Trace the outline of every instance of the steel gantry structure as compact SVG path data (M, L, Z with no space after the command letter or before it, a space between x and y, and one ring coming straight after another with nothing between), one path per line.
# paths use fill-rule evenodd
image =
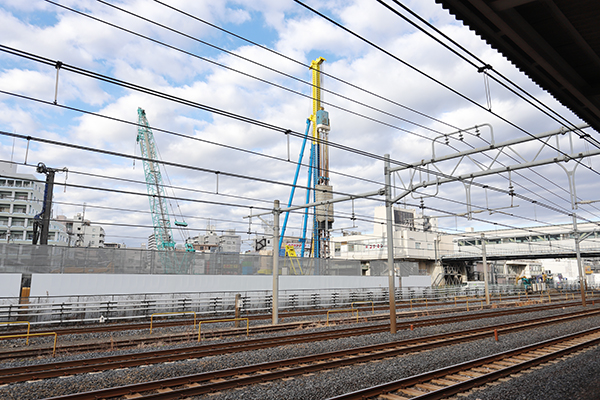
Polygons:
M575 185L574 176L575 170L582 160L589 157L600 155L600 149L578 152L574 151L572 133L579 134L590 125L585 124L569 127L563 127L557 130L515 139L500 143L495 142L491 125L486 124L490 129L490 138L489 145L435 158L435 147L440 139L447 141L449 137L454 136L462 138L464 133L472 129L477 130L482 125L441 136L432 142L432 158L418 163L394 167L390 166L389 155L385 155L386 187L391 188L391 175L400 171L410 171L407 182L401 181L403 188L399 195L395 196L387 189L386 194L388 244L393 242L393 231L391 211L392 205L409 195L429 187L433 187L437 190L442 183L461 182L465 187L467 202L467 214L469 218L473 212L471 205L471 186L477 186L487 189L488 185L476 183L474 178L508 173L509 189L504 192L510 196L511 200L515 197L528 201L537 202L515 193L512 187L511 172L555 163L565 170L569 181L569 190L572 209L571 216L573 220L573 235L577 260L582 302L582 306L586 305L582 263L579 245L581 239L577 226ZM537 159L541 152L551 139L565 134L569 134L569 149L561 150L559 141L554 149L558 154L553 157L545 159ZM531 160L527 160L511 147L515 145L530 142L540 142L540 149ZM503 166L497 166L499 156L510 149L524 161L515 165ZM473 161L480 170L475 172L457 175L453 175L462 161L467 159ZM470 157L477 153L496 152L487 166L476 162ZM442 161L458 160L455 166L449 173L445 173L435 164ZM388 261L391 275L393 273L393 246L388 246ZM427 181L422 179L422 174L429 175L436 175L435 179ZM483 247L484 276L487 270L485 262L485 239L483 239ZM570 161L574 161L575 167L569 171L564 165ZM488 282L486 276L485 281L486 300L489 305ZM390 277L390 286L394 281ZM426 197L432 194L422 194Z

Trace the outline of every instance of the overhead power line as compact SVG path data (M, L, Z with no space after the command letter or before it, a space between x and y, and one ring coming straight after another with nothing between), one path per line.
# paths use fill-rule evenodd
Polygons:
M247 123L252 124L268 129L287 134L303 137L302 133L297 132L247 117L184 99L128 82L120 80L101 74L64 63L60 63L60 68L85 76L96 79L160 98L228 117ZM48 65L57 66L57 63L47 58L2 45L0 45L0 51L1 51ZM383 160L382 156L377 155L360 150L341 145L334 142L328 142L328 146L339 148L354 153L380 160ZM572 215L552 206L538 201L514 192L513 196L519 198L528 202L535 203L550 210L563 214ZM473 182L472 185L486 188L501 193L508 193L507 190ZM423 171L436 176L445 177L449 177L449 175L437 171L425 170ZM408 164L394 160L390 160L394 165L408 166ZM222 174L242 178L249 178L239 174L224 173ZM222 173L223 172L206 169L198 169L204 172L215 173ZM260 182L273 183L269 180L258 178L250 178ZM59 145L67 145L54 141L47 141L45 138L40 140ZM117 153L97 150L106 154ZM279 182L289 187L293 185ZM26 139L24 135L19 135L22 139ZM194 169L196 167L184 166L186 168L190 168ZM417 170L422 170L418 167L413 168ZM87 147L86 150L94 150ZM7 132L3 133L11 135Z
M391 11L453 53L478 70L478 72L489 71L493 72L498 75L501 79L524 94L527 98L513 90L494 76L489 76L495 81L502 86L546 115L560 124L564 124L571 128L576 128L574 124L521 87L461 45L437 28L432 24L414 12L405 5L396 0L391 0L396 4L422 23L474 59L480 64L473 63L473 62L417 24L382 0L376 0L381 4ZM573 129L578 135L582 139L588 142L596 147L600 147L600 143L589 135L577 129ZM532 103L535 101L538 105Z
M205 57L200 56L180 48L120 26L60 4L50 0L44 0L47 2L83 16L105 24L128 33L187 55L240 74L247 77L278 88L308 99L312 99L310 95L295 90L228 66ZM313 84L278 70L259 63L208 43L149 19L140 16L134 13L105 2L101 0L96 0L102 3L173 32L177 33L183 36L220 50L232 56L240 58L244 60L302 83L312 86ZM431 138L380 120L322 100L321 102L334 108L388 127L420 137L424 139L431 140ZM321 88L321 90L326 91L339 97L388 116L398 119L402 121L439 134L443 133L433 129L364 103L350 98L329 90Z
M81 15L109 25L116 28L154 42L196 57L208 62L216 63L215 62L206 58L197 56L191 53L178 48L156 40L100 19L59 4L50 0L45 0L50 3ZM184 36L228 53L234 56L239 57L245 60L256 64L268 69L278 72L280 72L269 67L240 56L204 41L199 40L179 31L153 21L121 8L105 2L102 0L97 0L100 2L119 10L142 19L146 21L157 25L165 29L175 32ZM516 174L527 180L531 183L555 195L557 194L545 187L517 172ZM220 66L248 76L264 81L264 80L248 74L230 68L219 63L216 64ZM519 183L515 182L516 185L533 194L532 191ZM310 85L312 84L289 75L283 74L289 77ZM414 134L420 137L430 140L430 138L405 130L403 130L409 133ZM541 177L550 183L560 188L561 187L544 177ZM387 124L381 121L375 120L376 121L395 128L399 128L392 125ZM274 84L275 86L286 89L288 89L280 85ZM355 113L357 115L372 119L361 114ZM294 93L302 95L306 97L306 95L294 91ZM330 103L327 103L334 107L338 107ZM536 171L532 171L539 176L540 176ZM272 84L271 82L265 81L265 82ZM364 103L359 103L367 106ZM331 92L337 95L337 93Z
M197 21L234 37L268 52L276 55L303 67L310 68L310 65L279 52L242 36L223 28L209 22L192 14L158 0L153 0L157 3ZM324 71L320 71L321 75L341 83L375 97L388 103L399 107L413 113L439 123L458 131L460 128L422 112L366 89ZM321 88L321 90L328 93L337 94L325 88ZM304 82L306 83L312 85L310 82Z
M436 78L402 59L362 36L346 27L336 21L299 0L293 0L297 3L336 26L392 58L412 70L432 81L461 98L492 115L520 131L534 138L534 135L525 129L514 123L490 109L486 108L474 100ZM574 160L585 168L599 175L600 173L591 167L586 165L578 160ZM552 145L545 143L549 148L556 151L560 154L566 155L564 152Z

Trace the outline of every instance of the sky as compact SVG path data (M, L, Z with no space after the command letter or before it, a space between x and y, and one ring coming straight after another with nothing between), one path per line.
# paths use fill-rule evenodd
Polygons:
M558 129L564 124L583 123L433 0L406 1L402 3L480 60L459 51L472 65L374 0L303 2L347 29L343 29L292 0L180 1L1 0L0 9L0 129L0 159L19 163L19 173L33 173L39 161L53 168L68 168L68 174L57 174L53 213L70 217L85 210L85 218L105 228L107 241L138 247L153 232L142 161L130 158L140 155L136 128L138 107L144 108L162 160L169 163L163 175L171 199L172 220L186 220L189 231L174 234L179 244L188 236L202 235L210 224L219 232L233 229L241 235L247 249L254 234L264 231L260 219L245 216L269 212L275 199L287 205L306 124L312 109L309 62L324 56L323 101L331 121L330 177L335 196L372 192L384 186L382 155L389 154L394 165L409 164ZM574 171L577 201L596 201L597 161L592 156L576 167L574 162L550 165L475 179L477 186L462 182L428 186L405 197L399 204L439 218L439 227L450 233L460 233L471 227L480 230L532 227L571 222L569 185L566 171ZM559 151L568 153L594 150L564 134L558 139L524 143L500 154L489 152L435 164L440 173L456 175L555 157ZM334 236L343 232L373 232L373 207L383 205L381 196L335 204ZM555 115L553 119L497 82L476 71L481 61L494 67L489 77L502 75ZM394 179L396 195L413 183L436 180L436 175L412 170L401 171ZM598 221L600 203L580 206L581 221ZM302 222L299 215L291 215L286 234L300 235ZM292 204L304 204L305 191L298 188ZM306 166L300 169L298 186L307 186ZM30 58L8 53L7 48L30 54ZM57 60L72 68L59 68L57 85ZM90 76L89 72L107 77L108 82ZM468 218L469 205L480 212ZM129 88L114 84L114 79L129 84ZM309 155L306 150L302 163L307 164Z

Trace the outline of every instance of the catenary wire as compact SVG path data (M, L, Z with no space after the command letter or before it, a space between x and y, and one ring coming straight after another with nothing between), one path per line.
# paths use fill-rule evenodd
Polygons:
M242 116L212 107L200 104L183 99L127 82L89 71L62 63L61 68L86 76L131 89L193 107L209 111L245 122L254 124L265 128L298 136L302 134L247 117ZM2 45L0 45L0 50L5 52L49 65L56 65L53 61L44 57L38 56ZM377 155L360 150L349 148L333 142L328 142L328 146L340 148L363 155L368 155L376 159L382 159L382 157ZM499 192L507 193L507 191L499 188L496 188L474 182L471 185L484 187ZM542 207L562 213L567 213L564 211L544 203L536 202ZM515 193L514 196L530 202L535 201L523 195ZM431 174L447 177L448 175L435 171L425 171ZM408 164L393 160L394 164L406 166ZM218 172L220 171L204 171L206 172Z
M218 26L182 10L158 0L153 0L156 2L168 8L197 21L234 37L285 59L292 62L307 68L311 66L284 54L255 42L228 30ZM326 71L321 71L321 75L349 86L362 92L368 94L416 114L456 130L461 129L448 123L414 109L368 90L350 82L325 72Z
M503 117L497 113L490 110L481 105L476 101L461 93L457 90L444 83L409 63L394 55L380 46L365 38L322 13L298 0L293 0L297 3L336 26L366 43L394 59L407 67L423 76L468 102L492 115L520 131L530 136L534 137L535 136L525 129ZM576 162L585 168L599 175L600 173L591 167L586 165L580 161L576 160ZM551 145L547 144L546 145L559 153L564 153L559 149Z
M0 89L0 94L2 94L27 100L47 105L81 113L137 127L139 127L138 123L82 109L61 104L24 95L6 91ZM296 163L285 158L275 156L221 143L216 142L201 138L184 134L170 130L150 126L151 130L163 133L204 143L237 151L278 161ZM352 175L333 170L328 170L333 174L362 181L367 183L380 184L379 182L373 180ZM307 168L308 164L301 164L303 166Z
M520 98L532 105L557 122L570 127L581 139L588 140L591 135L579 131L574 124L553 110L528 92L494 69L490 65L462 46L429 22L414 12L408 7L396 0L391 0L428 27L476 60L481 64L479 65L474 63L417 24L382 0L376 0L381 4L394 13L444 47L475 68L480 72L482 67L480 65L493 71L500 77L529 97L530 99L526 99L521 95L505 85L494 77L492 77L495 81ZM532 170L535 174L554 186L568 194L567 190L546 177ZM539 107L531 103L531 99L535 101L555 115L555 117L551 116ZM598 142L592 144L599 148ZM546 188L551 193L556 194ZM538 184L539 188L543 186Z
M133 122L92 112L78 108L71 107L60 104L55 104L51 102L14 93L0 90L0 93L37 102L48 105L57 106L66 109L91 115L131 125L136 127L139 125ZM281 161L289 161L282 158L269 155L237 147L219 143L200 138L187 135L172 131L154 127L153 130L169 134L202 142L251 154ZM331 173L338 175L376 184L380 184L379 182L335 171L336 170L330 170ZM531 190L527 189L519 183L515 181L515 185L519 186L532 193L534 193ZM553 206L560 207L555 202L549 201ZM333 142L328 142L329 144L333 144ZM308 166L307 164L303 164L303 166ZM518 174L519 176L523 176L522 174Z
M106 2L102 0L96 0L102 3L131 15L169 30L212 47L225 52L228 54L244 59L244 60L261 66L268 69L277 72L281 72L276 70L262 64L257 63L253 61L221 48L213 45L204 41L199 40L193 37L154 21L140 16L130 11L125 10L121 8ZM524 179L537 186L560 198L561 200L565 200L552 191L540 184L526 177L519 172L515 172L516 175L520 176ZM545 177L541 175L534 170L532 170L533 173L539 176L544 179L551 184L566 192L566 190L559 185ZM112 26L115 26L100 19L81 13L77 11L64 6L62 7L75 12L82 15L92 18L101 22L106 23ZM533 194L533 192L522 185L516 181L516 185ZM300 81L304 83L311 84L299 79L292 76L286 75L286 76ZM128 30L124 31L138 35L136 33ZM45 0L53 4L60 5L53 2L49 0ZM553 205L558 206L556 203L552 202ZM362 105L367 106L363 103L359 103ZM333 93L337 95L336 93L329 91L329 92ZM142 35L141 37L148 38ZM476 66L475 63L471 65ZM118 27L120 29L124 28ZM430 138L425 138L430 140ZM419 135L417 136L424 137ZM170 46L168 47L174 48ZM328 104L332 105L331 103ZM510 158L514 159L513 157Z
M376 0L381 4L443 46L463 60L476 68L480 73L484 70L488 70L492 71L505 81L528 97L527 99L507 86L502 82L492 76L491 78L499 84L559 123L563 123L568 126L574 129L575 125L525 90L468 50L437 28L428 21L421 17L406 6L397 0L391 0L396 4L431 29L480 63L480 66L474 63L461 54L447 45L430 33L390 6L382 0ZM589 135L582 132L580 138L587 141L596 147L600 147L600 143L596 140L593 141ZM532 100L540 105L539 106L533 105ZM542 110L540 106L546 109L547 111ZM549 115L548 112L554 114L554 116Z
M233 68L209 59L179 48L119 26L90 15L57 3L51 0L44 0L47 2L92 19L118 29L182 53L240 74L247 77L309 99L313 99L311 96L276 83L272 82ZM415 135L424 139L432 140L426 136L406 129L365 115L340 106L322 101L322 103L351 114L372 121L390 128ZM385 114L420 127L424 129L433 131L440 134L443 133L394 115L383 110L380 110L366 104L346 98L346 99L360 104L365 107L373 109ZM285 75L291 78L312 86L312 84L291 76ZM336 96L344 97L333 92ZM256 63L253 61L247 60L249 62Z
M207 45L225 52L228 54L241 58L247 61L261 66L268 69L273 70L273 69L267 66L255 62L247 59L236 54L228 51L221 48L197 39L173 29L165 26L154 21L140 16L130 11L124 10L118 7L106 2L103 0L96 0L114 8L135 16L151 23L156 24L164 28L177 33L193 39ZM564 200L566 199L562 198L539 183L532 180L519 173L514 173L520 176L527 180L531 183L535 185ZM549 183L566 192L566 190L559 185L538 173L534 170L531 171ZM193 18L199 21L199 19L174 7L157 2L168 7L169 8L184 14ZM219 28L212 24L207 24L216 28L233 35L245 41L250 42L238 35L233 34L230 32ZM338 95L338 94L328 90L321 88L321 90ZM519 184L518 185L522 188L531 192L530 190ZM257 45L264 49L264 47L253 42L250 43ZM300 80L301 82L309 84L310 83ZM277 52L273 53L284 56ZM475 64L471 63L473 66L477 67ZM303 64L298 61L294 60L298 63ZM365 105L364 103L360 103L361 105ZM289 56L285 58L290 59ZM280 71L274 70L278 73ZM416 24L415 27L419 28ZM292 77L294 79L298 78ZM437 131L435 132L442 133ZM205 21L201 21L205 23ZM556 205L555 203L552 204Z
M146 193L133 192L113 189L100 188L81 185L68 184L56 183L59 185L63 185L69 187L73 187L111 192L114 192L124 194L132 194L147 197ZM205 203L224 206L235 207L248 208L248 205L242 205L229 203L215 202L210 201L198 200L186 198L181 198L166 196L166 199L175 199L193 202ZM495 225L498 225L498 223L484 220L482 219L477 219L477 220ZM445 200L456 203L465 204L455 200L445 199L440 197L439 200ZM510 227L513 229L520 229L517 227ZM271 209L265 208L261 210L269 210ZM260 207L256 207L257 209L261 209ZM483 209L483 206L478 208ZM520 217L518 216L513 214L513 216ZM536 221L537 223L542 222L540 221ZM587 222L593 222L591 221L586 221ZM143 182L138 182L141 184ZM350 217L347 219L351 219Z
M88 189L101 190L105 191L129 194L137 195L146 197L147 195L144 193L131 192L93 187L78 185L56 183L59 185ZM495 222L491 222L480 218L471 218L484 223L490 223L496 226L500 225L511 229L522 230L532 233L542 234L545 232L536 231L532 229L515 227L510 225ZM95 221L96 223L104 225L110 225L128 227L134 227L151 228L150 226L127 224L112 223L110 222ZM410 205L416 208L427 209L437 210L436 211L449 214L449 212L425 206L423 204L419 205ZM194 231L206 231L202 229L190 229ZM218 205L224 205L231 206L231 204L222 203ZM367 221L370 222L376 223L377 219ZM182 200L193 201L195 200L179 198ZM36 182L42 182L41 180ZM299 227L295 228L299 230Z
M192 107L212 112L244 122L256 125L268 129L297 136L303 136L303 134L250 118L173 96L137 85L83 69L62 63L61 68L86 76L144 93ZM45 64L54 66L57 64L49 59L2 45L0 45L0 51L1 51ZM384 159L383 157L375 154L341 145L334 142L326 142L329 146L338 148L358 154L380 160ZM483 187L499 192L507 193L508 191L475 182L471 185ZM543 207L561 213L565 213L565 211L544 203L537 202ZM443 177L450 177L438 171L424 170L428 173ZM514 193L514 196L530 202L535 201L521 194ZM391 163L404 166L410 166L406 163L400 162L396 160L390 160ZM208 170L204 172L210 172L214 173L219 171ZM416 170L422 170L418 167L412 167ZM54 142L54 144L59 144L59 142Z

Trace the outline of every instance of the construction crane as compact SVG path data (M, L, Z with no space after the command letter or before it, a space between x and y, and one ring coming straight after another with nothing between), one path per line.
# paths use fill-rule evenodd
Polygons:
M329 176L329 157L328 134L330 130L329 113L323 109L321 102L321 65L325 60L322 56L311 62L312 80L312 97L313 101L312 114L307 120L306 130L298 162L288 205L291 206L293 198L307 138L311 127L312 131L311 150L308 173L308 180L306 198L306 203L327 201L332 199L332 189ZM324 204L313 208L311 251L313 258L325 258L329 256L330 229L334 221L332 204ZM308 209L306 207L303 220L303 231L301 240L302 246L300 253L300 257L304 256L306 244L307 227L309 218ZM282 250L282 243L288 219L289 213L286 213L283 225L278 248Z
M323 109L321 102L321 65L325 60L322 56L311 62L312 80L313 114L309 117L313 124L313 144L312 159L314 194L314 201L321 202L333 199L333 188L330 183L329 172L329 155L328 136L330 129L329 113ZM316 258L324 258L329 257L330 229L334 221L333 214L333 204L325 204L316 207L314 214L313 229L313 256Z
M144 169L148 195L153 222L154 236L157 248L161 253L161 258L166 272L180 272L186 263L185 256L182 262L178 262L174 254L175 247L170 220L167 207L166 196L160 169L159 159L152 131L149 126L145 111L138 107L138 129L137 142L140 146ZM186 243L186 251L193 252L194 250L191 244ZM175 221L175 225L185 227L188 223Z

